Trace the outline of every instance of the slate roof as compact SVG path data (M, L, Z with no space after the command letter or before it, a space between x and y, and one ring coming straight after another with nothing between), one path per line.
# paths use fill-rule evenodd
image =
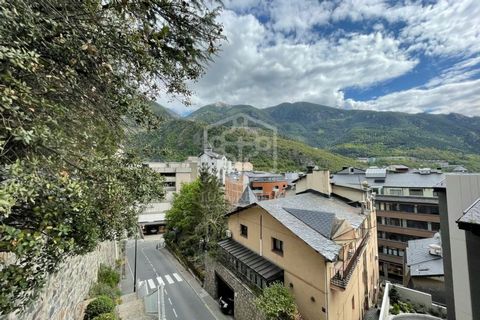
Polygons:
M333 226L330 220L333 216L335 220L346 220L355 230L361 225L367 216L361 214L361 209L350 206L344 202L334 198L329 198L312 192L309 192L293 196L264 201L260 201L255 204L265 210L288 229L328 260L335 262L342 247L323 234L328 234L329 226ZM243 208L239 208L229 214L233 214L239 212Z
M217 153L209 150L205 150L202 154L202 155L205 154L209 156L211 158L218 159L222 159L223 157L223 155Z
M331 180L333 184L343 186L354 188L361 188L361 183L366 180L370 186L377 187L381 186L388 187L392 187L433 188L443 180L445 179L445 175L440 173L422 174L411 172L405 173L387 173L384 182L375 182L375 178L369 178L364 175L366 174L334 174Z
M406 250L406 263L410 268L410 272L411 276L444 276L443 262L443 258L440 256L430 254L429 247L432 244L441 245L440 237L414 240L408 241L408 246Z
M457 222L462 223L480 225L480 198L479 198L466 210L465 211L463 215Z
M239 200L237 205L240 207L244 207L252 204L257 202L258 199L249 186L247 186L244 191L240 199Z
M321 234L330 240L335 229L334 226L338 225L338 221L335 217L334 213L307 210L288 208L283 208L288 212L309 226L313 229Z

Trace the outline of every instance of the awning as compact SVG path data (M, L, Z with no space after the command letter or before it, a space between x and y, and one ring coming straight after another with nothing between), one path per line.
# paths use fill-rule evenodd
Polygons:
M251 250L231 239L227 239L219 242L219 246L234 257L261 276L263 278L268 281L273 281L283 276L283 270L274 264L263 257L257 254Z

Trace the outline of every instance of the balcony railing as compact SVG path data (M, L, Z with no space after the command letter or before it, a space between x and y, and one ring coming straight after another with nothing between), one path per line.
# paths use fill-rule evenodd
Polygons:
M345 264L341 264L337 267L334 268L334 275L331 280L331 284L340 288L345 289L347 286L353 272L365 248L367 243L370 236L370 232L368 231L363 238L361 242L357 248L355 252L348 261L346 265Z

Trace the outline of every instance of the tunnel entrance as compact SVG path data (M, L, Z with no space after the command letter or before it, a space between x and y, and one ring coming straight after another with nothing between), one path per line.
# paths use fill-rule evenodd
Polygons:
M234 313L234 291L216 272L215 274L217 286L217 296L221 311L225 314L228 314L233 315Z

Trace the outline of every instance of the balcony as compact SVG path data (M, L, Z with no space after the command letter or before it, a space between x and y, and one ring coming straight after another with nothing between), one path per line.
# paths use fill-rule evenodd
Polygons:
M361 241L356 250L348 261L339 261L334 267L334 275L331 280L331 284L335 287L342 289L340 290L345 290L359 260L367 244L368 240L370 236L370 232L367 232Z
M248 286L256 291L261 290L274 282L284 282L284 271L273 263L249 249L238 243L232 239L228 239L218 242L219 250L218 261L223 264L226 268L232 272Z

